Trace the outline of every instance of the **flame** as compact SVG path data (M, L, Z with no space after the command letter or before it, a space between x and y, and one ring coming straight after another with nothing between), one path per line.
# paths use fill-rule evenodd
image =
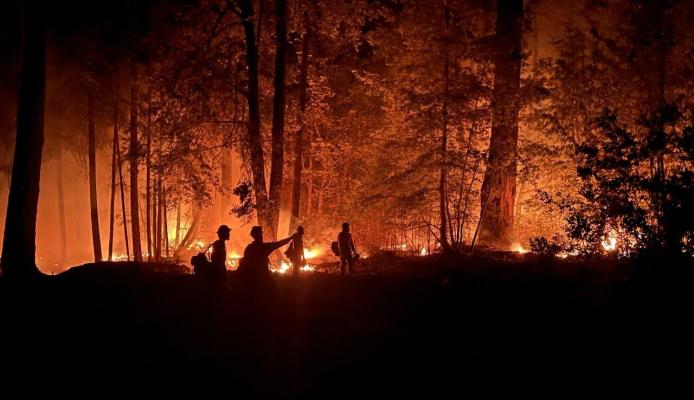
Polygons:
M128 255L119 253L114 253L112 257L112 259L114 262L121 261L129 261Z
M292 269L292 264L281 259L278 266L270 266L270 271L274 273L284 274ZM315 265L307 264L300 268L300 271L307 272L314 272L316 268Z
M429 254L426 248L427 247L422 247L421 251L420 252L420 256L425 256Z
M238 268L239 262L241 255L240 255L234 251L231 252L227 254L226 264L227 270L235 270Z
M304 258L307 259L312 259L318 257L321 253L320 249L304 249Z
M285 273L289 270L291 269L291 264L283 260L281 260L278 266L270 266L270 269L272 272L284 274Z
M579 254L580 253L576 250L574 250L570 252L563 251L556 254L554 255L559 258L565 259L571 256L578 256Z
M522 254L530 253L528 252L530 251L526 249L521 245L517 243L513 245L512 246L512 251Z
M607 237L602 240L601 244L603 249L608 252L615 251L617 248L617 233L615 230L611 230L607 236Z
M282 274L286 273L292 269L292 264L284 260L280 260L279 265L273 266L271 264L270 268L271 272ZM304 257L306 260L315 258L321 255L321 250L317 248L312 249L304 249ZM315 265L310 264L306 264L300 268L300 271L307 272L314 272L316 268Z

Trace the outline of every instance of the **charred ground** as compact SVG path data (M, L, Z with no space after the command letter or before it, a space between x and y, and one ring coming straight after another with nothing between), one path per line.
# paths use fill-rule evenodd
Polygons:
M527 390L562 393L596 389L606 383L615 387L635 387L669 371L680 371L692 355L690 316L694 275L692 268L677 262L618 262L601 259L574 261L500 253L458 258L374 256L362 264L361 273L346 279L330 273L307 274L298 282L279 274L264 284L250 287L232 272L229 276L230 294L214 298L199 279L145 263L88 264L22 288L5 286L0 292L2 303L16 305L4 311L2 335L10 355L3 364L13 367L11 376L35 376L48 383L30 389L70 393L211 397L247 394L292 397L346 397L360 394L444 394L477 388L489 392Z

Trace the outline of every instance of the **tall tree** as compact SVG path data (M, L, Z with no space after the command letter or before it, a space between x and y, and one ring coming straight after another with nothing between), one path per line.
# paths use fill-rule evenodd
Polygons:
M122 170L122 163L119 140L116 140L114 144L116 147L116 160L118 167L119 185L119 189L121 201L121 211L123 223L123 228L126 251L127 260L130 260L130 252L128 235L127 224L127 212L126 208L125 197L124 180Z
M300 220L302 179L304 143L303 139L305 127L305 115L308 99L308 79L309 57L311 34L307 11L304 15L305 32L303 36L302 51L302 55L299 74L299 106L300 110L299 119L299 128L297 129L295 143L295 156L293 170L291 209L289 228L289 234L293 233L299 224Z
M273 109L272 128L272 142L270 188L270 225L272 239L276 239L279 220L279 214L281 199L281 192L283 177L284 155L284 135L286 100L286 65L287 43L287 11L286 0L276 0L275 4L276 12L276 42Z
M137 82L137 74L136 67L133 67L130 102L130 152L129 156L130 166L130 198L131 208L132 242L134 260L137 262L142 262L142 255L140 235L139 216L139 212L138 175L138 163L139 155L138 132L138 120L137 97L138 93Z
M162 199L161 203L163 224L163 237L165 248L165 255L168 259L169 255L169 251L168 222L167 214L166 189L163 185L161 195Z
M102 262L102 253L100 237L99 221L97 195L96 180L96 138L94 100L94 88L88 89L88 157L90 204L91 225L94 257L95 262Z
M500 246L510 245L513 226L517 168L519 99L520 77L521 67L523 0L499 0L497 6L495 49L495 74L492 98L492 109L493 117L487 167L482 187L481 224L479 240L485 243Z
M163 203L161 175L159 171L156 174L156 185L154 189L156 194L156 198L153 203L154 221L154 232L153 239L154 261L161 261L162 237L162 211Z
M152 213L151 182L151 130L149 125L146 130L146 178L145 176L146 184L145 194L146 222L146 227L147 255L148 262L152 260L152 230L151 217Z
M108 257L108 261L112 261L113 253L114 226L115 214L115 203L116 181L117 156L118 140L117 109L117 103L114 103L113 114L113 131L112 152L111 175L110 194L109 217L109 238Z
M442 128L440 154L440 160L441 164L440 168L439 191L439 217L440 223L439 230L441 249L445 252L450 250L450 246L447 237L448 219L447 184L448 176L447 153L448 131L448 111L450 77L449 70L449 38L450 12L447 1L444 1L444 23L445 29L443 49L444 62L443 75L444 88L443 92L442 117Z
M246 59L248 75L247 88L248 117L247 124L247 139L249 144L252 178L258 220L260 224L268 227L272 226L272 220L269 208L265 176L265 166L260 123L259 88L258 55L258 49L254 19L254 12L252 0L238 0L240 10L234 9L240 17L243 26L246 48Z
M653 2L640 0L635 2L635 11L631 13L631 21L636 32L636 45L644 45L649 49L641 63L637 63L641 68L640 73L648 83L647 95L649 113L654 115L663 113L666 109L667 105L668 63L670 54L675 44L673 20L672 16L674 3L678 0ZM655 174L659 185L664 185L667 177L664 153L666 140L665 124L666 118L660 117L657 129L656 139L659 144L658 152L654 156ZM657 196L654 206L658 215L662 216L666 200L663 196ZM676 237L675 242L681 239Z
M46 48L44 10L39 4L25 4L24 16L21 77L17 115L16 139L7 210L0 270L5 277L22 279L37 275L38 271L35 262L35 246L36 224L44 131Z

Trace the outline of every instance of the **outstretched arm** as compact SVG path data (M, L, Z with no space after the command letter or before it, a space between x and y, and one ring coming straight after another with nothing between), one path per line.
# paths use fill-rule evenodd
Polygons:
M267 243L267 246L273 251L285 245L290 242L293 238L293 236L291 236L284 239L275 242Z
M351 236L350 237L350 246L353 252L353 253L357 253L356 248L354 244L354 242Z

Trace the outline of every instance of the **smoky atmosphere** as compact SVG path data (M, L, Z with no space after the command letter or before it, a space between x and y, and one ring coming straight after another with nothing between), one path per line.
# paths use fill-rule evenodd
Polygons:
M694 329L689 318L694 289L694 0L10 0L0 3L0 370L7 379L0 387L6 398L62 397L251 398L451 397L531 394L558 397L580 394L641 392L652 384L659 394L690 392ZM45 385L24 384L39 378Z

